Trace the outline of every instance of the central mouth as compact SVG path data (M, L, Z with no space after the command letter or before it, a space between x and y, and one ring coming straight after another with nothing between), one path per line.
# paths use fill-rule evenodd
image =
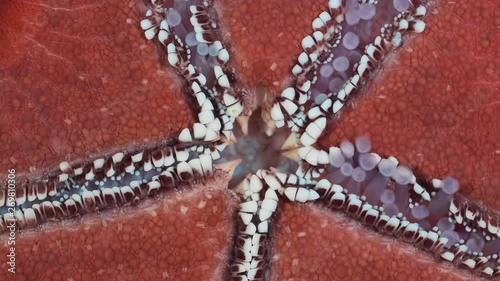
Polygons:
M273 130L269 130L263 115L264 111L260 106L254 110L250 116L245 116L238 119L234 126L233 133L233 139L228 141L229 145L221 152L221 158L213 163L219 165L228 164L231 170L232 176L228 184L229 189L234 189L250 174L254 174L259 170L263 169L268 170L273 169L285 172L294 173L299 166L297 161L292 157L290 158L286 156L288 151L284 146L289 136L293 135L291 131L287 128L281 128Z

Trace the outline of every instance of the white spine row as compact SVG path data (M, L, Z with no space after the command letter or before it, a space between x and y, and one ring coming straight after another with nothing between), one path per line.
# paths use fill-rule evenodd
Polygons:
M52 175L45 179L40 179L26 184L16 189L16 207L15 218L11 218L6 211L6 189L0 189L0 233L4 232L10 220L15 219L20 228L33 226L52 219L61 219L84 213L130 203L137 204L146 196L155 196L160 189L168 189L176 187L179 183L189 182L211 176L213 172L213 160L220 159L220 152L227 146L219 141L218 133L200 123L195 123L192 129L184 129L179 136L177 145L162 147L150 148L133 152L118 152L109 157L99 158L85 165L71 165L67 162L62 162L59 166L60 172ZM133 175L139 173L154 173L150 182L134 180L127 182L122 182L126 175ZM120 182L120 186L104 187L107 180ZM94 182L97 188L89 188L89 182Z
M460 198L453 198L450 204L449 210L449 214L453 219L456 223L466 226L466 230L470 232L474 232L483 231L484 236L490 237L485 240L500 239L500 232L499 221L497 217L492 214L479 210L479 208Z
M334 209L341 210L357 219L368 226L386 234L401 238L406 242L414 245L428 251L444 260L466 268L482 275L489 277L500 275L500 267L498 257L484 256L467 252L467 246L462 244L456 244L446 248L448 238L440 236L440 232L432 230L428 231L422 230L417 222L411 223L403 217L394 216L390 217L384 214L383 210L364 201L364 198L353 194L348 194L346 190L340 185L332 184L326 179L321 179L313 189L320 195L320 199L325 205Z
M440 231L434 230L425 231L415 222L411 223L406 218L399 216L389 216L384 213L383 208L371 205L358 195L350 194L340 185L332 184L326 179L315 182L290 173L260 171L245 180L242 191L244 200L240 205L237 235L235 242L234 262L231 268L231 275L234 280L261 280L265 274L267 257L266 246L270 220L276 210L279 199L284 196L290 201L303 203L307 202L318 201L333 209L342 211L368 226L388 235L394 236L425 250L439 257L444 260L469 269L488 277L500 275L500 267L498 263L498 257L483 256L467 252L467 246L458 243L449 247L445 247L449 239L440 236ZM486 226L491 228L493 232L498 233L498 225L488 220ZM456 201L450 208L450 212L455 212L462 209Z
M201 73L196 68L190 61L191 55L186 43L176 35L173 29L168 23L166 19L168 16L168 9L163 7L163 3L159 3L152 1L154 8L146 12L146 19L141 21L141 26L145 31L146 38L150 40L156 37L165 48L167 53L167 59L170 65L177 69L178 71L187 82L190 91L196 100L200 109L198 116L199 122L211 128L224 134L226 138L230 139L234 121L240 115L243 110L243 106L235 92L231 87L230 82L224 68L229 59L229 54L220 41L216 40L215 28L218 26L208 13L209 6L207 2L200 5L190 7L191 16L190 21L194 28L196 35L196 39L201 43L205 43L217 49L217 62L220 64L213 67L213 72L216 79L216 83L212 89L207 88L207 78Z
M469 232L473 230L485 230L490 235L497 235L500 239L500 229L498 220L492 215L485 212L481 211L477 207L463 199L454 197L450 205L450 214L454 216L451 218L459 224L470 227ZM303 167L296 173L301 174L308 179L318 178L325 169L327 165L330 165L329 159L335 158L342 153L339 147L331 146L328 152L311 147L303 147L298 150L298 154L301 159L310 166L305 169ZM430 187L425 187L418 183L416 177L412 172L409 182L409 192L412 196L409 197L409 205L410 209L414 207L414 204L426 201L429 202L435 195L438 190L442 188L442 180L438 179L433 179ZM381 174L387 175L387 171L381 171L389 169L396 170L400 166L398 159L392 156L387 158L383 158L376 153L370 153L370 155L374 160L372 165L374 169L376 166ZM393 181L398 182L397 173L391 173L390 176Z
M389 235L402 236L406 242L412 243L434 252L441 250L447 242L447 238L440 238L437 232L431 231L425 231L420 228L417 223L411 223L404 218L400 218L396 216L389 217L380 210L377 206L373 206L363 200L365 199L354 194L349 194L342 186L335 184L331 184L327 179L323 179L318 182L314 188L320 196L320 200L329 207L343 211L361 221L361 222L382 232Z
M451 201L449 210L451 219L458 224L466 226L466 230L470 232L484 231L485 235L496 236L500 238L500 224L498 219L493 215L481 210L475 205L455 196ZM299 168L297 172L298 175L310 180L320 177L330 163L330 159L335 158L342 153L341 148L333 146L329 148L329 152L309 146L298 149L298 156L307 164ZM412 172L408 183L410 196L408 203L410 209L414 207L415 203L430 202L438 190L442 188L442 180L438 179L433 179L430 186L425 187L418 183L416 177ZM397 173L390 173L388 176L387 171L381 171L389 169L393 171L398 169L400 163L395 157L391 156L387 158L383 158L376 153L370 153L370 155L374 160L370 168L377 168L378 172L391 178L394 182L398 182Z
M257 173L244 180L242 191L243 202L239 206L238 218L233 257L234 259L229 272L233 281L264 280L267 268L270 258L267 245L269 241L268 235L272 217L276 210L281 196L293 202L299 202L304 203L308 201L313 201L319 198L319 195L312 189L313 183L295 175L281 172L270 172L261 169Z
M439 247L431 246L430 241L425 241L424 237L412 235L412 239L408 238L409 233L401 232L405 241L415 244L440 255L443 259L461 264L469 269L477 271L487 276L495 276L500 275L500 266L492 265L500 262L497 255L486 256L467 252L467 246L462 242L457 243L448 248L444 248L445 243L440 243ZM481 210L475 205L462 198L455 196L451 201L449 208L448 217L450 221L456 224L465 226L465 231L481 233L485 240L500 239L500 225L497 216ZM315 189L320 195L323 200L327 199L328 204L336 208L344 208L347 213L353 214L364 222L387 233L392 234L392 228L387 230L385 224L383 229L374 221L373 214L382 215L383 211L378 211L376 206L365 203L361 204L364 198L353 194L349 194L338 185L330 185L328 181L324 179L318 183ZM297 174L308 180L320 177L329 163L329 159L335 158L337 154L342 153L340 147L331 147L328 152L311 147L303 147L298 150L299 155L310 167L306 168L300 167ZM438 179L433 179L430 187L424 187L417 182L416 176L412 174L409 181L409 209L413 208L415 203L430 202L442 185L442 181ZM380 174L387 173L382 171L387 169L388 163L392 164L392 171L398 169L399 162L395 157L383 158L375 153L369 153L375 160L374 164ZM399 218L393 217L391 221L400 223L409 224L405 217ZM397 172L390 175L392 181L397 182ZM433 237L442 232L437 230L428 232ZM375 219L388 220L388 216L384 217L379 216ZM416 241L418 237L423 240Z
M373 43L366 46L364 53L359 62L354 67L354 74L344 85L343 89L336 93L332 93L328 94L328 98L321 103L313 106L302 119L299 123L305 125L305 129L300 128L301 130L300 142L306 146L310 146L316 143L319 137L325 129L326 119L335 116L358 90L372 78L372 76L382 64L385 57L391 51L392 46L396 46L395 38L401 38L401 32L408 30L412 32L422 32L426 25L418 19L425 15L426 11L423 5L405 12L401 13L395 18L393 25L385 25L381 30L381 35L376 37Z
M244 201L240 205L238 216L238 227L235 240L234 259L230 273L233 280L263 280L269 260L269 255L267 247L270 222L281 197L286 197L289 201L303 203L317 201L332 209L342 211L358 220L369 227L381 232L401 239L433 254L444 260L467 268L485 276L495 276L500 275L500 267L498 263L498 257L484 256L468 253L466 245L458 244L447 247L448 238L440 236L440 232L434 229L427 231L422 229L418 223L409 221L404 217L386 215L382 208L367 203L364 198L354 194L350 194L340 185L332 184L324 178L318 182L311 181L293 174L288 174L281 172L269 172L261 170L245 180L242 191ZM458 207L450 207L451 211Z
M302 43L304 51L299 56L298 63L291 72L296 76L296 86L284 90L271 109L271 116L276 123L276 127L282 127L287 122L289 127L295 132L300 132L300 140L303 145L308 146L314 145L325 128L326 119L336 115L356 92L366 83L381 65L385 57L392 48L401 45L402 32L407 31L422 33L426 25L420 20L427 12L424 6L412 7L407 11L399 14L395 18L393 24L387 24L381 30L381 35L376 38L373 43L367 45L359 63L354 66L354 74L339 92L328 94L328 98L320 104L314 106L304 115L304 104L309 100L310 94L309 90L315 78L309 74L310 71L316 69L318 65L333 58L332 48L336 46L340 40L340 24L343 20L343 9L341 1L333 0L329 2L330 13L324 12L313 22L314 36L307 36ZM333 43L327 43L333 39Z
M271 108L271 118L275 121L276 127L283 127L286 121L288 126L296 133L303 126L304 108L305 103L309 100L311 84L315 82L315 72L318 66L333 59L332 49L340 43L341 35L341 29L340 24L344 19L344 8L341 0L329 0L329 11L322 12L312 23L313 32L312 36L308 36L303 39L302 44L303 52L299 55L297 64L293 67L292 72L294 76L294 86L285 89L277 99L277 101Z

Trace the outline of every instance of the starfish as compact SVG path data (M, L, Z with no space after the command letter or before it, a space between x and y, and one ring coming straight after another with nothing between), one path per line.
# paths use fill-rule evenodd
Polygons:
M70 216L85 209L93 210L96 204L102 210L110 205L132 202L136 204L147 195L152 195L158 190L180 183L211 176L212 170L210 162L219 152L224 154L224 144L218 140L222 136L231 139L232 118L244 109L241 104L249 103L241 92L233 96L220 88L233 89L224 85L232 84L236 81L227 69L214 70L215 84L211 93L209 87L202 89L203 84L199 74L190 71L189 66L178 66L187 82L200 107L199 120L191 129L185 129L175 138L164 142L151 144L144 148L108 154L107 158L95 158L89 163L72 163L62 162L57 170L47 173L41 180L37 179L27 186L27 194L19 196L19 201L26 197L29 201L44 200L43 195L64 197L65 190L72 199L65 198L64 203L69 202L60 217ZM278 126L289 125L298 135L297 142L305 146L297 150L296 154L303 164L296 175L277 172L273 170L260 170L250 177L238 191L246 202L239 206L240 220L237 224L243 223L246 227L237 229L232 271L228 273L236 278L259 278L265 274L270 259L269 255L262 254L265 250L267 231L264 224L271 218L276 207L274 201L285 200L302 202L319 200L328 201L336 207L367 223L368 214L375 216L373 210L382 213L382 209L368 207L367 198L353 196L361 192L330 182L339 178L321 179L325 172L325 165L339 163L339 171L347 176L348 165L340 164L361 162L361 155L366 155L366 140L360 139L355 150L353 145L346 142L339 147L331 147L329 152L312 147L325 128L324 121L326 117L337 113L347 99L361 84L352 78L334 95L316 97L312 105L306 104L310 93L302 87L300 80L296 78L291 89L295 92L290 96L290 90L284 92L270 108L269 112ZM383 219L376 217L377 223L374 227L390 234L397 233L403 234L415 227L420 238L414 234L406 239L433 252L440 252L446 243L445 237L439 237L437 231L418 230L418 226L400 217L395 219L388 217L382 227L378 225ZM158 15L150 13L149 18L142 26L150 38L157 36L166 49L168 62L175 67L180 60L187 60L188 53L182 53L182 42L176 36L176 32L169 29L169 25L152 24ZM446 194L454 194L456 190L449 191L450 184L443 184L452 180L434 181L430 184L419 183L411 177L402 178L398 176L412 174L411 169L400 166L401 173L391 174L392 180L399 184L411 184L416 197L410 200L418 200L419 205L414 207L424 206L421 202L438 194L440 190L447 190ZM456 205L450 204L451 220L456 224L466 226L477 220L477 227L489 230L495 226L482 217L483 213L476 209L469 210L469 201L462 198ZM446 260L455 260L472 269L481 268L483 274L490 275L496 273L494 268L488 266L489 260L483 261L474 257L463 248L457 247L439 254ZM215 44L209 40L217 37L204 21L212 15L207 5L194 8L192 20L196 34L197 40L211 46ZM318 47L319 39L313 35L302 43L307 58L300 57L292 72L297 78L306 69L317 70L312 58L315 54L320 58L324 51L314 49ZM354 70L358 78L376 70L380 59L374 52L366 53L368 60L358 65ZM33 224L48 213L43 203L39 205L44 211L33 207L33 213L26 213L18 220ZM128 189L110 192L114 186L106 182L121 181L114 175L132 177L123 180L131 183ZM414 31L421 30L418 12L405 18L398 17L409 22L414 21ZM89 193L101 187L103 191L101 203L93 200ZM380 157L377 163L397 164L395 158L384 159L392 162L383 161ZM50 187L49 183L56 177L62 187ZM224 50L221 43L216 57L224 61L225 55L218 55ZM379 52L388 52L375 42L372 46ZM165 10L157 11L152 9L168 19L173 20ZM470 220L467 224L459 220L463 214ZM326 28L328 20L320 16L318 18ZM332 17L343 15L329 10L328 14ZM77 193L71 194L72 189L79 191L83 189L88 193ZM204 106L204 102L213 99L212 106ZM173 44L176 52L168 51L169 44ZM352 178L355 179L354 170L363 171L353 166ZM216 119L220 120L219 127L212 124ZM146 174L157 169L158 175ZM399 43L388 40L393 45L399 46ZM199 85L199 89L193 86L195 82ZM330 106L321 107L330 101ZM329 49L336 46L334 41ZM151 31L159 26L159 31ZM251 224L257 229L252 231ZM339 7L330 5L330 9ZM385 170L379 166L380 172ZM374 158L379 155L371 154ZM33 200L29 196L38 198Z
M236 141L228 146L221 154L221 158L215 162L216 166L219 164L223 168L228 166L230 167L237 164L231 172L231 179L227 186L231 189L233 189L240 185L249 174L253 174L262 169L266 170L272 168L282 171L295 171L298 166L296 159L287 158L285 155L287 151L283 147L287 137L289 136L289 130L283 129L269 133L266 129L266 125L262 116L262 110L258 107L249 118L243 117L242 124L236 123L233 131L233 135Z

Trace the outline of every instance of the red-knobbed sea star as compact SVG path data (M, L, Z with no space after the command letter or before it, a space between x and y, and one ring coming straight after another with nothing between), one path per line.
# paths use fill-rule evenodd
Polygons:
M4 19L1 43L6 51L2 58L2 88L6 93L2 103L3 113L2 140L6 142L2 164L5 169L15 166L18 171L45 174L45 169L65 160L90 159L159 139L194 123L189 110L167 71L155 58L156 50L142 39L137 24L139 7L118 2L102 4L72 3L66 7L54 7L52 3L24 3L8 2L1 5L0 14ZM426 32L395 52L373 84L350 112L341 117L340 126L332 124L331 137L319 141L325 147L335 144L344 136L352 140L358 135L369 134L378 153L394 155L426 177L457 176L462 182L464 195L494 210L499 177L498 136L498 96L494 95L499 79L495 61L498 56L498 18L492 1L477 3L448 3L444 1L430 4ZM43 229L18 235L17 264L21 272L14 277L21 279L100 279L109 278L193 280L214 278L214 271L223 270L230 216L227 210L235 207L227 193L217 189L196 189L191 193L181 193L181 200L151 204L148 200L132 212L127 208L83 217L78 224L66 221ZM470 278L467 274L445 266L450 272L442 273L443 265L426 265L427 256L401 245L363 229L311 207L292 207L286 205L276 228L276 246L273 279L405 279L413 277L419 279ZM300 49L300 42L310 31L310 23L325 7L324 3L284 3L263 1L250 3L216 3L223 27L229 31L235 71L247 89L255 89L257 84L271 92L289 84L283 77L288 74ZM215 184L226 186L223 176ZM486 167L471 168L477 161ZM457 157L466 157L467 161L459 161ZM259 13L270 13L262 19Z

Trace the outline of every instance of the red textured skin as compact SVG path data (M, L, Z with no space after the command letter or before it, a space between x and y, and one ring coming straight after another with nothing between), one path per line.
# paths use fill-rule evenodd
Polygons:
M224 0L215 3L221 12L221 22L227 32L225 38L231 44L233 64L235 64L235 70L243 85L251 89L261 86L267 90L267 94L278 94L280 90L288 86L290 81L289 76L291 69L296 62L296 58L301 50L301 42L303 38L311 33L311 21L327 8L327 2L317 1L258 0L250 2L242 0L233 1Z
M16 236L16 275L7 273L7 256L9 246L4 243L0 246L1 275L0 280L170 280L218 280L224 272L227 258L230 252L230 247L232 224L232 214L237 206L236 201L225 188L226 182L212 182L202 188L198 186L193 190L169 193L166 198L144 202L137 207L129 207L86 216L51 225L46 225L36 231L32 229Z
M276 240L273 255L272 280L309 280L313 281L370 280L441 280L480 280L465 271L460 271L448 264L439 264L434 257L428 254L402 242L397 242L392 238L383 237L379 234L362 226L358 223L348 219L344 214L332 214L330 210L321 210L316 207L302 206L296 206L286 203L275 227Z
M123 1L109 1L102 3L91 1L77 1L67 7L54 1L37 1L30 3L9 0L0 4L0 66L1 111L0 140L5 144L0 147L0 173L15 165L19 172L38 170L55 165L62 161L83 158L115 149L157 141L169 136L194 122L193 116L180 90L176 76L161 63L154 45L147 41L138 27L139 15L139 4L129 8Z
M137 25L140 18L138 5L129 8L127 2L109 1L101 4L75 3L65 9L50 9L58 3L31 4L7 1L0 4L0 90L8 98L0 100L1 112L0 140L8 145L1 146L1 170L16 165L21 172L33 167L40 170L66 159L77 159L98 153L160 139L192 123L194 119L182 96L174 74L156 71L163 68L153 46L144 39ZM343 115L340 125L330 124L331 133L321 141L324 146L336 144L342 138L368 133L372 139L376 152L396 155L402 162L420 169L425 176L439 177L445 174L457 176L463 183L471 182L470 188L463 193L494 207L499 178L499 155L483 153L479 145L493 149L498 142L498 66L485 67L498 57L498 36L494 37L499 16L491 1L474 1L469 4L482 6L471 8L464 0L455 5L439 2L425 32L396 53L363 99L356 103L355 109ZM337 227L338 219L300 207L298 213L285 205L285 212L277 223L276 253L296 256L304 254L300 268L323 265L333 269L328 274L298 273L295 269L295 280L345 280L343 274L354 280L369 280L373 276L388 276L386 280L407 279L416 275L429 280L429 275L419 275L421 267L404 265L414 263L415 257L407 247L353 226ZM227 37L231 41L233 62L240 79L248 87L262 85L270 91L276 91L286 85L287 75L300 49L300 40L310 32L310 23L327 4L317 1L289 1L229 2L218 3ZM56 257L64 263L72 244L82 244L83 234L68 226L33 232L20 237L18 250L30 256L29 272L35 276L55 277L53 264L30 257L33 247L44 250L40 257ZM450 60L443 58L429 69L426 65L436 62L430 54L459 46L461 40L450 40L445 43L431 38L431 34L462 39L466 42L489 42L479 49L470 44L457 68L468 73L455 81L450 78L443 80L436 70L448 71ZM470 148L460 142L461 135L452 129L440 131L441 146L433 147L429 140L431 129L443 126L431 124L440 116L426 119L415 108L427 113L447 112L445 120L458 128L466 128ZM342 250L335 242L348 243L354 230L359 238L375 244L394 243L392 252L374 251L362 259L354 252ZM320 234L326 242L314 248L318 255L301 252L309 246L293 240L293 247L284 249L283 241L304 229ZM113 248L113 239L124 232L98 227L107 217L93 216L88 218L93 226L86 231L95 233L94 245ZM475 112L467 116L449 110L449 103L464 107L461 97L469 92L475 93ZM129 243L123 243L121 255L103 256L108 263L117 257L134 260L133 249L146 241L132 236ZM276 280L287 280L294 260L277 260L273 275ZM100 269L79 256L69 261L73 268L94 272ZM142 257L161 264L165 262L156 247L143 247ZM115 218L124 225L130 224L143 210L128 210ZM64 247L52 247L41 243L51 231L59 233L58 240L66 243ZM429 81L442 92L448 87L443 81L453 82L452 95L443 95L422 87ZM421 82L413 93L396 85L404 78L413 83ZM161 267L150 267L151 276L140 276L147 280L158 280ZM374 91L382 87L394 87L382 101ZM441 264L427 263L422 265L435 274L440 274ZM213 220L227 221L225 203L218 203L222 211ZM154 222L145 222L137 226L136 231L150 232ZM392 266L393 257L387 253L399 254L403 271ZM463 164L469 157L484 164L473 169ZM85 84L70 74L92 73ZM175 236L179 229L163 229L162 236ZM371 259L390 263L389 267L370 265ZM331 224L325 231L316 221L319 217ZM17 34L34 34L40 45ZM210 230L209 235L222 235L226 227ZM110 276L120 278L120 269L110 267ZM461 35L455 37L449 32L437 32L438 29L450 28ZM29 23L27 19L49 24L43 28ZM188 232L195 232L191 219L186 219ZM189 272L181 278L188 280L205 280L212 272L199 279L190 279ZM478 51L491 53L493 60L478 55ZM214 260L199 261L200 266L213 265ZM474 32L473 28L480 25L489 32ZM325 258L320 256L332 251L337 258ZM166 261L165 268L176 267L175 261ZM352 270L354 260L365 270ZM177 204L155 202L157 208ZM169 215L159 212L159 221L167 220ZM447 9L455 9L459 16L449 16ZM194 256L175 248L176 255ZM197 248L197 254L207 251L211 246ZM105 74L107 83L103 85L98 74ZM287 225L296 225L291 233L286 234ZM346 238L339 240L327 240L332 235ZM67 279L70 275L61 267L61 275ZM70 61L75 68L65 67L64 60ZM99 280L100 276L90 275L87 280ZM419 152L426 156L425 161L416 156ZM469 81L482 82L473 88ZM452 274L464 274L451 267ZM477 65L472 58L483 57ZM424 64L418 58L427 56ZM55 135L56 143L48 141ZM144 78L149 82L145 85L141 83ZM393 75L403 71L402 77ZM401 271L407 275L399 279ZM165 110L164 105L176 110ZM127 17L133 21L126 25ZM476 71L462 70L471 67ZM22 274L15 277L22 281ZM422 48L434 48L431 52Z
M460 192L471 200L484 203L486 207L498 210L500 206L500 109L500 61L499 36L500 14L494 1L436 1L435 6L430 6L424 33L410 40L405 46L394 53L362 98L357 100L354 106L345 111L338 122L332 122L329 126L330 131L319 142L324 147L336 144L343 139L351 139L364 134L372 139L374 151L385 156L395 155L401 163L408 165L427 178L441 178L452 175L461 181L462 186Z

